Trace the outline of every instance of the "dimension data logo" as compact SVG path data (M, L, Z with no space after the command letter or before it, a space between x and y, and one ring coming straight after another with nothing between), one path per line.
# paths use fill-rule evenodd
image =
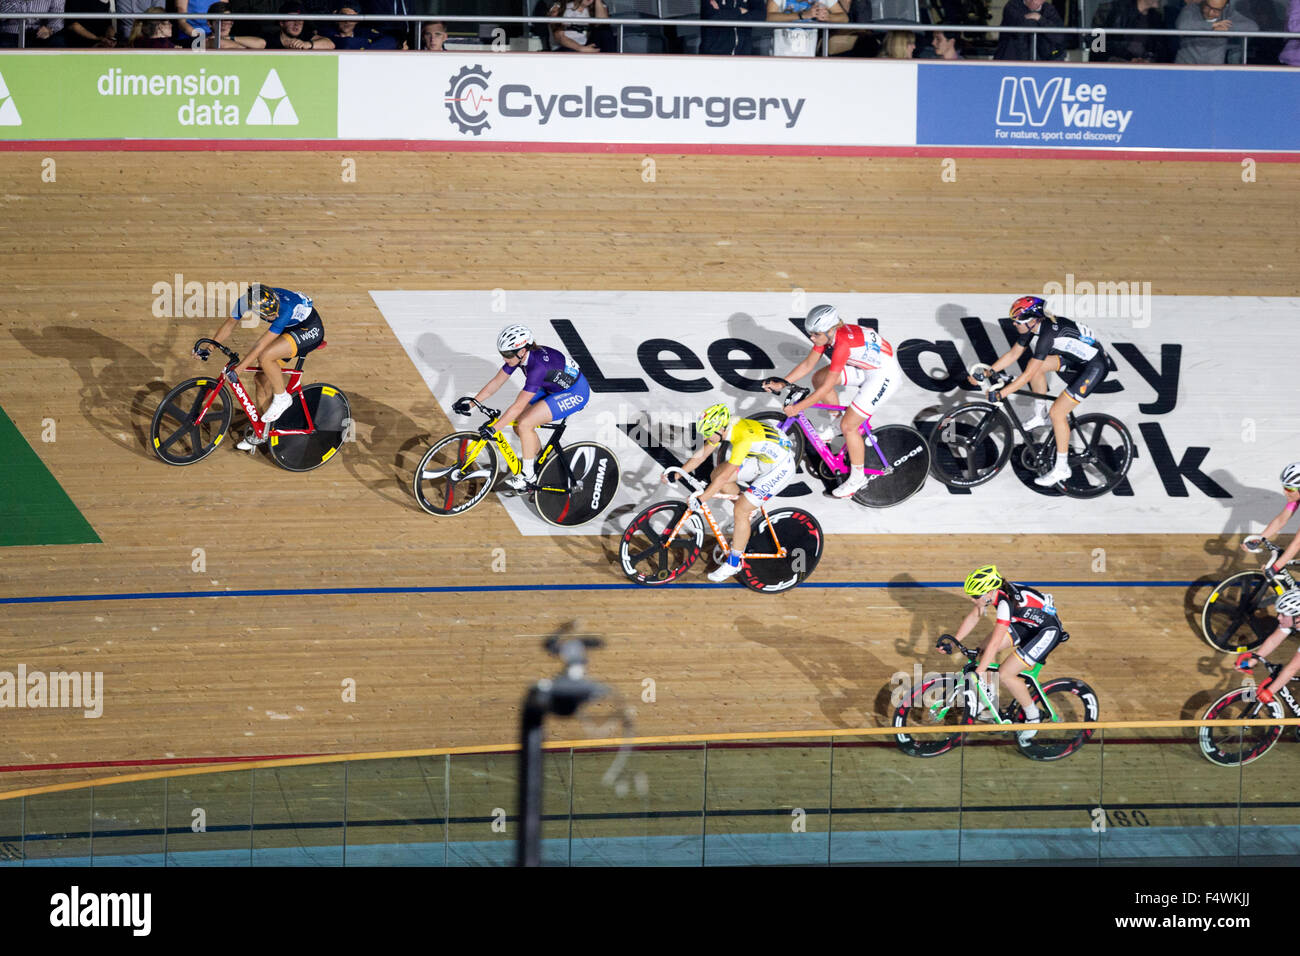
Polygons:
M492 74L480 65L462 67L451 79L444 100L451 120L463 134L481 135L483 130L492 128L489 119L494 115L511 119L531 119L541 127L565 120L668 121L685 122L718 128L751 121L780 123L785 130L796 127L807 100L770 96L702 96L658 94L652 86L630 85L604 92L590 85L559 92L541 91L522 83L488 84Z
M101 97L138 97L167 98L184 97L177 106L176 120L182 126L222 126L257 125L297 126L299 119L276 70L269 69L246 116L241 119L238 101L241 96L241 75L210 73L204 68L192 73L127 73L123 68L111 68L97 78L96 89Z
M997 111L996 126L1041 129L1048 126L1088 130L1109 130L1122 135L1132 119L1134 110L1107 109L1107 86L1102 83L1072 85L1070 78L1054 77L1041 82L1030 76L1004 76L1001 81ZM1059 116L1055 111L1059 104Z

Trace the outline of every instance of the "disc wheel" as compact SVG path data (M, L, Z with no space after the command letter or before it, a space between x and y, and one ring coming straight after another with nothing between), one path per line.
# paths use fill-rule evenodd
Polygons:
M878 508L890 507L900 503L918 492L923 486L930 468L930 451L926 442L916 430L902 425L889 425L873 432L874 436L888 464L893 470L889 474L867 477L866 484L853 495L853 500L867 507ZM880 468L874 448L867 442L866 459L869 468Z
M335 455L352 425L349 401L342 392L330 385L315 383L304 387L297 401L273 424L268 445L271 456L282 468L297 472L310 471L322 465ZM309 422L312 429L308 434L283 434L308 428Z
M539 515L549 523L559 526L577 526L592 520L602 513L612 502L620 483L620 465L614 452L605 446L594 442L580 442L563 448L558 455L553 454L539 472L534 500Z

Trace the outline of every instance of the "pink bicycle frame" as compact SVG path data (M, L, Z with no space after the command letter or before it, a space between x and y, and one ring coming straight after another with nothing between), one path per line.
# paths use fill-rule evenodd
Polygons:
M784 433L793 425L797 425L803 433L806 439L831 471L836 474L847 474L850 469L846 459L847 449L843 449L838 455L832 455L827 444L812 426L804 412L792 418L788 418L778 428ZM881 464L886 461L873 434L868 417L859 425L859 432L875 451ZM844 412L848 410L846 406L817 404L810 407L825 410ZM872 468L864 468L865 474L875 476L884 475L885 471Z

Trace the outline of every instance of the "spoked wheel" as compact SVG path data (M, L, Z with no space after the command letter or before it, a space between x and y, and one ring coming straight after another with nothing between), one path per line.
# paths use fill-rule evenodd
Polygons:
M655 585L670 583L687 571L699 557L704 542L704 524L697 515L691 515L671 542L668 537L688 510L686 503L669 501L653 504L644 509L631 520L622 537L619 550L621 567L629 579L638 584Z
M1202 631L1204 639L1214 648L1229 653L1241 653L1259 646L1275 630L1276 618L1270 611L1278 593L1262 571L1244 571L1233 575L1223 581L1210 593L1202 612Z
M347 430L351 422L350 406L345 394L328 384L316 383L304 386L298 399L273 425L268 447L271 455L280 466L290 471L303 472L317 468L333 457L343 442ZM310 428L308 434L284 434Z
M229 393L221 379L195 378L174 387L165 397L155 413L151 425L151 440L156 456L167 464L178 466L192 464L205 458L221 443L229 428L233 412ZM219 391L205 413L204 406L213 390Z
M792 588L808 578L819 562L824 543L824 534L816 518L807 511L790 508L768 513L780 544L787 552L784 558L757 558L745 560L738 578L747 588L767 594L781 593ZM761 553L775 553L778 549L770 528L760 512L755 512L751 536L746 551Z
M1283 727L1232 725L1231 720L1266 718L1284 718L1285 712L1277 699L1266 705L1255 700L1255 687L1240 687L1226 693L1210 706L1204 716L1206 720L1224 721L1223 725L1209 725L1199 728L1198 737L1201 753L1215 765L1231 767L1249 763L1264 755L1279 740Z
M957 726L966 723L963 690L950 673L926 681L913 691L895 710L892 724L897 728L925 728L945 726ZM961 733L913 735L901 732L894 737L900 750L907 755L917 757L932 757L946 753L963 740Z
M1076 498L1092 498L1113 491L1127 475L1133 459L1133 442L1127 427L1116 419L1104 414L1089 414L1076 417L1070 435L1070 449L1068 459L1072 474L1061 486L1066 495Z
M919 432L904 425L889 425L874 431L874 436L892 472L886 475L868 476L865 484L852 498L863 506L880 508L893 506L909 498L920 490L930 469L930 450ZM880 468L875 451L868 441L866 451L866 460L868 468Z
M936 478L950 487L973 487L989 481L1005 466L1013 448L1013 428L1005 413L991 403L975 402L960 406L939 420L930 439L931 469Z
M620 467L616 455L607 447L593 442L579 442L560 450L563 460L553 453L538 475L535 502L539 515L549 523L561 526L577 526L594 519L612 502L620 481Z
M1026 743L1021 743L1017 734L1017 743L1022 753L1031 759L1045 761L1061 759L1078 750L1093 734L1093 729L1065 730L1053 730L1054 723L1094 722L1098 719L1099 705L1096 693L1084 682L1071 678L1060 678L1043 685L1043 695L1052 710L1051 715L1040 706L1040 724L1035 727L1037 735ZM1024 722L1024 710L1016 703L1008 714L1014 723Z
M497 476L497 456L495 448L476 432L465 431L451 434L433 445L425 455L416 469L413 480L413 491L416 499L423 511L436 516L451 516L460 514L479 504L489 494Z
M793 424L784 434L790 440L792 452L797 464L803 464L807 446L805 437L801 429ZM744 417L770 425L779 431L787 419L783 413L776 411L766 411ZM731 452L731 442L721 442L714 454L713 460L715 465L725 464Z

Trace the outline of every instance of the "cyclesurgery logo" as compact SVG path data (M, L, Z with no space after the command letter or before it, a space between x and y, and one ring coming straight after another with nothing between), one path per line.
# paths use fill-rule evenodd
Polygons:
M1108 89L1105 83L1076 83L1068 77L1057 76L1041 80L1032 76L1003 76L999 92L996 120L998 138L1023 139L1038 141L1063 140L1093 140L1119 142L1133 118L1135 110L1110 108L1107 102Z
M477 65L462 67L452 79L445 95L445 103L451 120L463 134L481 135L484 130L491 128L485 104L492 102L492 98L486 95L491 72Z

